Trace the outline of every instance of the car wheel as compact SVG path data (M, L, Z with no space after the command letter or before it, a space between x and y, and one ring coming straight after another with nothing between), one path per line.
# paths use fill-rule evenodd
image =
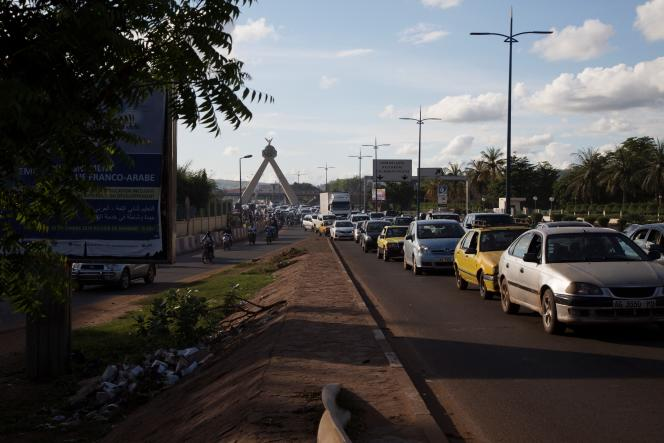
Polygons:
M154 281L156 274L156 268L152 265L151 265L148 270L146 275L144 279L145 284L152 284Z
M129 288L131 284L131 278L129 270L125 268L122 272L119 283L119 288L123 290L125 290Z
M545 289L541 302L542 310L542 317L544 329L548 334L555 334L553 335L561 334L565 328L564 324L560 323L557 318L557 314L556 310L555 301L553 293L550 289Z
M465 281L461 276L457 266L454 267L454 268L456 283L457 288L460 290L466 290L468 286L468 282Z
M412 266L413 274L416 275L421 275L422 273L422 272L421 268L418 267L416 263L415 257L413 255L412 260Z
M409 268L409 266L406 259L406 257L404 254L403 261L403 268L404 270L408 270Z
M509 291L509 287L507 279L503 278L500 283L501 303L501 307L503 311L508 314L516 314L519 310L520 306L511 302Z
M493 294L489 291L488 290L485 283L483 271L480 271L477 278L478 278L478 282L480 294L481 298L485 300L489 300L493 298Z

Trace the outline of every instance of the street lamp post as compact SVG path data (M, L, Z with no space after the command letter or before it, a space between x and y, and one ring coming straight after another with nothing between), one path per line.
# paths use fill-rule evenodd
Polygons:
M482 204L482 211L486 210L485 209L485 205L486 207L485 203L486 199L483 195L481 198Z
M239 179L240 193L239 201L240 207L240 212L242 209L242 182L241 163L242 159L252 158L254 156L250 154L239 158L239 175L240 181Z
M407 118L403 117L399 119L415 121L419 128L418 135L418 153L417 176L417 181L416 204L416 219L419 219L420 209L420 202L421 180L421 148L422 130L422 126L425 121L434 120L442 120L439 118L422 118L421 106L420 105L419 114L419 118Z
M366 182L362 176L362 159L371 156L369 155L362 155L362 147L360 147L360 151L358 155L350 155L347 157L358 158L359 162L359 175L360 183L359 185L362 193L362 197L361 202L364 212L366 212ZM360 201L357 202L360 204Z
M662 194L658 195L658 204L657 217L657 221L660 222L660 209L661 205L662 195L660 195Z
M533 196L533 198L532 198L534 202L534 214L537 210L537 204L538 198L537 196Z
M373 169L373 182L374 211L378 211L377 199L376 182L376 178L377 160L378 160L377 156L378 148L383 147L390 146L390 144L377 144L377 140L375 136L374 145L360 145L363 147L369 147L373 148L375 153L374 158L376 164Z
M550 208L549 217L552 217L552 209L554 200L555 200L553 196L549 197L550 204Z
M509 35L497 33L483 32L473 32L469 35L493 35L505 38L504 42L509 44L509 60L508 93L508 105L507 128L507 150L506 154L507 158L505 175L506 197L506 202L505 207L507 213L511 213L511 114L512 80L512 63L513 43L518 43L515 37L528 34L552 34L552 31L530 31L513 34L513 17L512 10L510 7L510 31Z
M325 192L328 192L328 169L332 169L336 167L330 166L328 166L326 162L325 166L317 167L320 169L324 169L325 171Z

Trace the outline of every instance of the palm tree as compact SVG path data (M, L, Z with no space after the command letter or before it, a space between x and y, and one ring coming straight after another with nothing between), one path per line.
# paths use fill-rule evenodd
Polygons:
M622 195L621 216L625 205L627 194L632 190L632 186L634 182L634 177L638 163L634 154L631 150L627 149L624 144L607 154L606 163L601 178L605 185L608 192L615 193L620 191Z
M588 199L591 205L592 204L600 184L600 179L605 163L605 157L595 148L585 148L574 154L578 161L572 168L570 182L568 189L573 195L584 200Z
M502 150L494 147L489 147L480 153L482 162L484 163L491 179L491 180L495 180L499 175L503 173L506 162L506 160L503 155Z
M465 174L470 178L470 184L476 188L480 194L482 194L489 182L490 175L487 167L485 163L481 160L476 160L471 161L467 167Z
M664 143L658 139L657 140L646 159L643 178L643 189L649 192L653 192L656 194L662 193L661 188L664 183Z
M447 169L449 175L460 176L464 175L464 172L461 167L458 163L450 163ZM451 192L450 198L453 202L458 200L458 189L462 182L455 181L451 183Z

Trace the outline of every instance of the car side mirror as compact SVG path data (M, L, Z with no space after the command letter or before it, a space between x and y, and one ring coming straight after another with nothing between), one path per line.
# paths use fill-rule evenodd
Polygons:
M413 236L411 235L406 235L405 237L405 241L406 240L412 241L413 240Z
M537 263L539 263L538 254L536 253L526 253L523 258L524 262Z
M654 261L660 259L661 255L659 248L651 248L647 255L649 261Z
M466 254L473 255L477 254L477 250L474 248L469 248L466 250Z
M384 239L385 237L385 235L381 234L379 237L379 238Z

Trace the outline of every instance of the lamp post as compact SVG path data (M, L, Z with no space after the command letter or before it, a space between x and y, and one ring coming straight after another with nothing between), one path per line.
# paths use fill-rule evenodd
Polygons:
M373 148L375 153L374 158L376 164L373 169L373 184L374 192L373 190L374 204L374 211L378 211L377 199L376 182L377 156L378 148L383 147L390 146L390 144L377 144L377 140L375 136L374 145L360 145L363 147L369 147Z
M486 199L483 195L481 198L482 204L482 211L486 210L485 209L485 205L486 207L485 203Z
M657 221L660 222L660 209L661 205L662 195L660 195L662 194L658 195L658 204L657 217Z
M538 198L537 196L533 196L532 198L534 202L534 214L537 210L537 204Z
M552 214L552 209L554 200L555 200L553 196L551 196L550 198L549 196L550 206L550 211L549 215L551 218Z
M421 105L419 111L419 118L409 118L401 117L400 120L408 120L415 121L419 128L418 135L418 153L417 176L417 181L416 204L416 219L419 219L420 209L420 201L421 179L421 148L422 130L422 126L425 121L434 120L442 120L439 118L422 118Z
M335 167L331 166L328 166L326 162L325 166L317 167L320 169L325 169L325 192L328 192L328 169L332 169Z
M509 44L509 65L508 88L508 104L507 127L507 150L506 154L507 158L505 174L506 198L505 208L507 213L511 213L511 114L512 80L512 63L513 43L518 43L515 37L528 34L552 34L552 31L530 31L513 34L513 17L512 8L510 8L510 31L509 35L497 33L483 32L473 32L469 35L493 35L505 38L504 42Z
M362 201L363 212L366 212L366 181L363 179L361 171L362 171L362 159L371 156L369 155L362 155L362 147L361 145L359 155L350 155L347 157L358 158L359 162L359 175L360 183L359 185L362 193L362 197L361 201ZM358 200L358 204L360 203Z
M239 179L240 187L240 198L239 196L240 212L242 209L242 182L241 163L242 159L252 158L254 156L250 154L239 158L239 175L240 181Z

